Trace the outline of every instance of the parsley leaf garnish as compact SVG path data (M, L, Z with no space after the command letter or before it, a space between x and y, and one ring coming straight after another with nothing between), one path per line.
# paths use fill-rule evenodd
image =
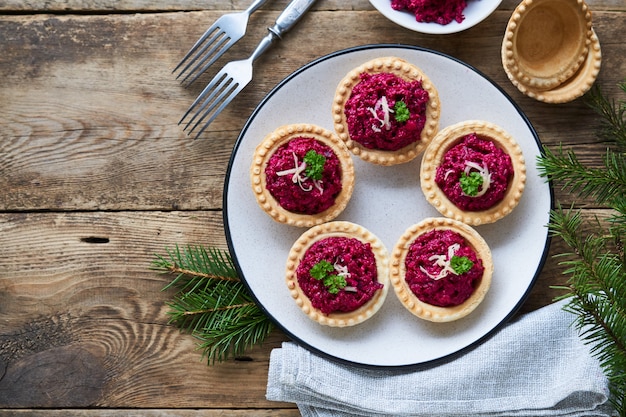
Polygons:
M410 113L406 103L400 100L401 101L396 101L395 105L394 106L394 116L397 122L406 122L410 117Z
M303 159L306 164L305 172L308 178L315 180L320 180L322 177L324 166L326 160L325 156L318 153L314 150L309 150L305 155Z
M320 280L326 277L330 272L334 271L334 267L331 263L325 260L322 260L314 265L310 270L310 274L315 280Z
M332 294L337 294L339 290L347 286L346 278L340 275L330 274L334 271L334 267L330 262L323 260L317 263L311 268L309 272L312 277L317 280L321 280L325 287L327 287L328 292Z
M476 196L478 193L480 188L483 184L483 178L480 173L474 171L467 175L464 171L459 180L461 188L464 194L470 196Z
M473 267L474 263L468 257L462 256L458 256L454 255L450 260L450 266L458 276L469 271Z
M327 275L323 280L324 285L328 288L329 293L333 294L337 294L341 288L346 287L347 283L344 277L339 275Z

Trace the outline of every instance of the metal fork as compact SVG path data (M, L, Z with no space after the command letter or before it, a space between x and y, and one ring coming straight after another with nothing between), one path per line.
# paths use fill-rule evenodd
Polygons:
M190 134L204 122L203 126L196 134L196 139L219 114L252 79L253 64L274 42L278 40L295 25L316 0L292 0L287 7L276 20L275 26L268 28L269 33L261 41L248 59L229 62L211 81L192 104L179 122L180 125L193 111L191 119L187 122L183 130Z
M255 0L245 11L236 13L227 14L221 17L210 27L205 32L191 48L172 72L174 73L182 67L176 78L177 79L184 75L181 83L188 85L192 83L218 59L233 45L245 35L250 15L262 6L268 0ZM187 83L188 77L192 77Z

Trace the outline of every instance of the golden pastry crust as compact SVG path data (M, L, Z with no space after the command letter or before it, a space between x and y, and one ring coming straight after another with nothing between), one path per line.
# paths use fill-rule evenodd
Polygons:
M334 327L346 327L356 325L372 317L382 306L388 293L389 283L388 255L387 250L382 241L364 227L354 223L343 221L334 221L313 227L304 233L293 245L289 253L286 268L286 283L292 297L296 303L309 318L323 325ZM369 243L376 260L377 274L377 281L383 285L368 302L351 312L341 312L325 314L313 307L310 300L304 293L299 285L296 272L299 264L306 252L315 242L333 236L355 238L365 243Z
M299 227L309 227L329 221L337 217L346 207L353 193L355 177L352 158L344 143L332 132L316 125L303 123L286 125L279 127L265 137L263 141L256 148L250 170L251 184L258 204L272 219L278 222ZM267 189L265 169L270 158L278 147L297 137L308 137L313 138L331 148L338 158L341 165L341 175L342 189L336 198L334 204L326 210L316 214L306 214L290 212L282 207Z
M570 102L582 96L591 89L597 78L601 69L602 59L601 46L595 31L592 30L591 41L591 45L583 63L576 73L558 86L548 90L541 90L530 87L519 82L516 74L511 71L505 64L504 68L507 76L513 85L521 92L529 97L542 102L556 104ZM507 52L503 42L502 53L503 62L505 61Z
M424 153L420 170L421 187L427 201L443 215L473 226L492 223L508 215L518 204L524 191L526 180L526 171L525 160L521 148L513 138L499 126L489 122L477 120L472 120L455 124L442 129L429 145ZM510 156L514 172L503 199L492 207L481 211L464 211L457 207L444 193L435 181L436 171L445 153L463 137L475 132L479 138L488 139Z
M591 12L583 0L549 0L543 1L523 0L516 8L507 25L502 47L502 59L505 69L518 83L534 91L549 90L559 86L573 76L585 61L592 36L592 21Z
M470 314L483 300L490 287L494 268L490 249L482 237L471 227L463 223L447 218L427 218L417 224L410 226L399 239L394 247L390 257L390 281L399 300L411 313L420 318L434 322L448 322L457 320ZM411 290L405 280L406 269L405 260L409 249L413 241L419 236L432 230L451 230L460 234L474 250L483 263L484 271L479 285L468 299L458 306L446 307L435 306L421 301Z
M426 75L416 66L402 59L395 57L384 57L369 61L350 71L338 84L332 106L332 114L335 130L338 135L346 144L350 151L364 160L379 165L394 165L408 162L414 159L422 152L438 131L440 114L440 101L438 93L435 87ZM426 121L419 140L396 151L390 151L371 149L365 147L350 138L348 127L344 111L345 104L351 96L352 90L360 81L361 73L391 73L407 81L421 80L423 89L429 93L429 99L426 109Z

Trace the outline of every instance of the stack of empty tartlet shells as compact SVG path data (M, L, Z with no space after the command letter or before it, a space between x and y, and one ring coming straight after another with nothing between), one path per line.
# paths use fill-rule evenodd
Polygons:
M591 11L583 0L523 0L514 11L508 23L502 46L502 60L505 71L511 82L524 94L536 100L548 103L562 103L569 102L583 95L590 89L598 75L601 63L601 51L599 41L592 27Z

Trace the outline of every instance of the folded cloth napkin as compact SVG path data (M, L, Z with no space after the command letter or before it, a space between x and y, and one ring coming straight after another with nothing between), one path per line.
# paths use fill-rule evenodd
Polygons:
M334 361L317 355L292 342L285 342L281 348L272 350L266 396L268 400L296 403L303 417L409 416L413 417L526 416L611 416L614 412L610 404L607 381L596 359L591 356L589 346L584 344L572 324L575 317L562 309L564 302L558 302L527 314L505 326L482 344L464 354L433 366L409 370L395 369L368 369Z

